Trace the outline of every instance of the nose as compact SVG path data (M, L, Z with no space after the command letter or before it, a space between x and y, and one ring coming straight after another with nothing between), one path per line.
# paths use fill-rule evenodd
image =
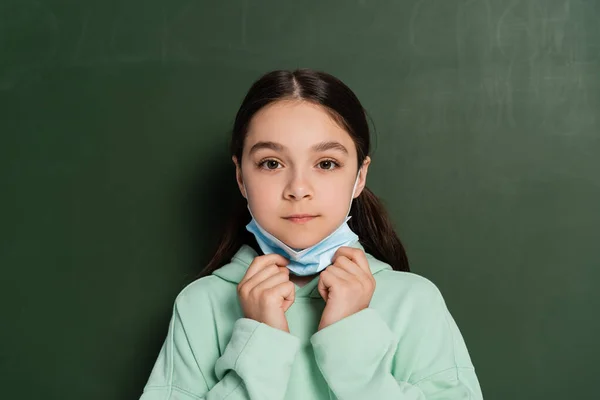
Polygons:
M303 176L299 173L293 173L289 179L284 190L284 198L288 200L298 200L302 199L307 198L309 199L313 197L313 189L308 180Z

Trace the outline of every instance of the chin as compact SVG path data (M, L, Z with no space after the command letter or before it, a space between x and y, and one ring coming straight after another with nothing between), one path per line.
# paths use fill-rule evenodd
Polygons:
M307 235L305 236L303 235L300 237L297 236L292 238L285 237L279 238L290 247L294 249L301 250L312 246L318 243L322 238L316 237L312 235Z
M308 248L318 243L330 234L336 227L327 227L323 224L316 226L308 226L312 224L310 223L305 225L278 226L280 235L274 234L277 238L293 249L300 250Z

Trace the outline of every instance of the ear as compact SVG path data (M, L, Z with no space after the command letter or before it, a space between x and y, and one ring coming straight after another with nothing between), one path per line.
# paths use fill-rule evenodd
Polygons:
M238 186L239 189L241 193L244 198L248 198L247 197L244 187L242 172L241 166L238 161L236 155L232 156L232 160L235 165L236 171L236 179Z
M366 157L360 169L358 181L356 189L354 196L354 198L356 198L361 194L363 190L366 185L366 181L368 170L371 160L369 156L366 156Z

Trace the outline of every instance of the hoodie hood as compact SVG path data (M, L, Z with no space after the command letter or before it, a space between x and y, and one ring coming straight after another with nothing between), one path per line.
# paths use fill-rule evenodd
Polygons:
M241 281L251 263L258 254L253 248L244 243L233 257L230 263L223 266L214 271L212 274L224 280L236 285ZM314 276L316 277L302 287L296 286L296 297L304 297L321 298L318 289L318 276ZM383 270L392 270L391 266L379 260L365 252L371 272L374 275ZM360 248L364 253L364 248L358 241L348 247Z

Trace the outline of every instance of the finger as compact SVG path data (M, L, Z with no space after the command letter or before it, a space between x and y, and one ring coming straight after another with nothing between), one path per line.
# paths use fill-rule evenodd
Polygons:
M327 270L341 280L347 282L352 281L357 279L354 273L352 273L345 269L335 264L328 267L327 266ZM362 273L358 266L354 266L354 268L360 270L358 271ZM352 264L352 262L346 259L347 262ZM335 263L339 263L340 259Z
M364 270L353 261L349 259L345 256L340 256L335 259L333 266L337 266L337 268L352 276L345 278L349 280L354 279L368 279L368 275L366 274Z
M279 272L271 276L270 276L261 282L256 285L252 290L259 292L265 291L265 290L273 288L282 283L289 281L289 275L285 272Z
M295 298L295 288L293 282L292 282L288 280L277 285L272 288L277 294L282 296L285 300L289 300L293 302Z
M284 312L286 312L289 308L295 301L295 288L293 282L288 281L276 286L276 289L278 292L284 299L282 306ZM282 286L281 289L277 286Z
M283 300L281 306L284 312L294 303L295 299L295 288L293 282L288 280L274 284L276 281L273 276L272 278L268 278L272 281L268 285L273 284L275 285L264 289L266 291L270 292L269 295L277 297L281 297ZM264 290L262 289L257 287L257 290Z
M322 298L327 301L329 289L334 285L340 283L340 278L332 273L332 272L328 270L332 267L330 266L324 270L319 274L318 288L319 294L320 292Z
M328 298L328 288L325 284L323 276L323 272L321 272L318 282L318 291L322 298L327 302Z
M345 256L339 256L334 259L333 265L353 275L361 275L365 272L352 260Z
M274 264L272 264L265 267L261 270L256 273L249 279L244 282L245 287L246 285L246 290L250 291L251 290L269 278L279 273L283 273L287 275L289 281L289 269L285 267L281 267Z
M278 254L270 254L267 255L256 257L250 265L244 277L240 283L241 284L248 280L255 274L259 271L268 266L274 264L284 267L289 264L289 260Z
M349 259L359 266L360 268L368 274L371 274L369 264L365 254L361 249L345 246L341 246L336 252L331 262L334 263L337 257L343 256Z

